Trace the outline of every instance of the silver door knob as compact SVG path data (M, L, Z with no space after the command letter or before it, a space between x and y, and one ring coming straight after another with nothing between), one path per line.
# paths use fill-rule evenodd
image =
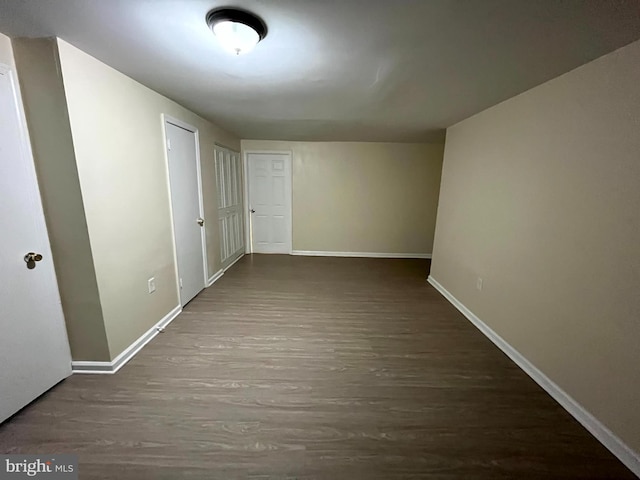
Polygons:
M41 254L37 254L33 252L28 252L24 257L24 261L26 262L28 270L29 269L34 269L36 265L36 261L37 262L41 261L43 257Z
M203 226L204 226L204 219L202 218L198 218L197 221L198 225Z
M250 213L255 213L255 210L254 209L250 209Z

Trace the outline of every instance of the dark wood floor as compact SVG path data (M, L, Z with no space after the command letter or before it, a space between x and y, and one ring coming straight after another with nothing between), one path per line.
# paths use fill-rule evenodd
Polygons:
M190 303L182 314L115 376L72 376L0 427L0 451L4 453L78 453L81 479L233 479L237 478L318 479L618 479L635 478L628 470L426 283L429 261L298 257L257 255L240 260L224 277Z

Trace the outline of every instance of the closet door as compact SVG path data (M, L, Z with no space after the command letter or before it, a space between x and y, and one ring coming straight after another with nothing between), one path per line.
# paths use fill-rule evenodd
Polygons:
M184 306L204 288L206 276L206 239L204 227L199 158L197 150L197 130L191 126L167 117L165 123L170 190L179 281L181 304Z
M219 225L221 252L222 267L226 268L244 254L244 222L242 200L243 195L242 188L242 166L239 153L216 145L215 151L219 214Z

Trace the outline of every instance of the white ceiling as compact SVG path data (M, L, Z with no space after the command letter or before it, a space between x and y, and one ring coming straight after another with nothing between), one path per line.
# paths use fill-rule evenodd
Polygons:
M178 0L0 0L0 31L11 36L59 36L133 78L171 98L243 138L301 140L424 141L442 140L443 129L477 112L640 38L640 0ZM203 19L211 8L230 5L244 7L261 16L268 23L269 35L250 53L236 58L221 49Z

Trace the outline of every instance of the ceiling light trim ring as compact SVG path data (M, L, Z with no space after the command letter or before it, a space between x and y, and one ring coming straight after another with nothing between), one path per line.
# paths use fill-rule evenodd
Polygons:
M265 38L267 34L267 27L265 22L258 16L246 10L232 7L225 7L212 10L207 14L206 19L207 25L212 29L218 23L224 21L228 21L245 24L255 30L261 40Z

